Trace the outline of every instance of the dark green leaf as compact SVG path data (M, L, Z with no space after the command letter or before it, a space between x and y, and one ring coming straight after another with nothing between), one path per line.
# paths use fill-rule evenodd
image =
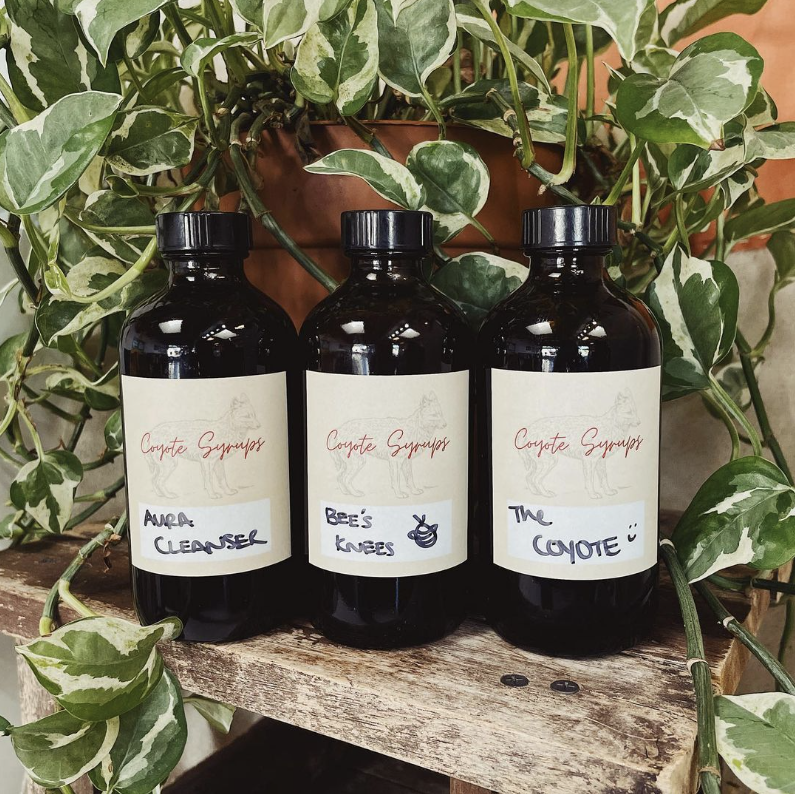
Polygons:
M135 708L123 714L119 719L119 734L109 754L90 774L90 778L98 790L119 794L148 794L165 781L180 759L187 740L187 729L180 687L174 675L165 668L158 683L145 699Z
M482 253L470 253L461 255L447 262L432 278L432 284L459 305L474 325L478 327L486 315L495 305L521 285L527 276L529 270L524 266L495 255Z
M63 530L71 515L75 489L82 480L83 470L80 460L72 453L66 450L55 450L44 453L43 457L27 463L20 469L10 487L10 497L12 502L18 509L23 510L33 518L46 530L56 534Z
M74 18L64 13L51 0L7 0L6 7L11 24L10 50L8 56L8 69L12 87L22 103L33 110L40 111L65 96L91 89L112 93L120 93L119 77L115 66L102 67L99 62L80 40Z
M156 647L157 643L175 638L183 631L180 621L173 617L145 628L119 618L91 617L78 620L58 628L53 634L17 648L43 687L52 694L64 709L78 718L92 721L109 719L125 713L138 706L153 689L160 679L163 669L162 659Z
M11 739L14 750L19 760L33 780L45 788L58 788L71 784L102 760L110 750L118 733L118 719L91 723L80 720L65 711L60 711L35 722L11 729Z
M750 456L732 461L714 472L701 487L678 523L672 539L690 582L697 581L732 565L750 565L760 570L776 568L795 557L795 491L777 466L763 458Z
M645 74L631 74L619 84L616 96L616 116L625 129L644 139L659 143L691 143L706 148L723 136L723 125L741 114L755 96L764 63L755 48L734 33L717 33L694 42L678 56L666 78Z
M718 261L710 262L687 255L677 246L667 258L660 274L650 287L647 301L659 322L663 341L663 399L671 399L709 387L711 370L728 352L735 338L739 297L737 280L730 268Z

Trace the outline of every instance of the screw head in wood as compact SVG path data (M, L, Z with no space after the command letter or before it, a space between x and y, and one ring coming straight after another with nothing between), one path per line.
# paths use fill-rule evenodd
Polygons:
M523 687L529 685L529 680L526 676L519 674L504 674L500 680L502 684L511 687Z
M550 688L554 691L567 694L574 694L580 691L580 687L576 682L566 679L554 680L550 685Z

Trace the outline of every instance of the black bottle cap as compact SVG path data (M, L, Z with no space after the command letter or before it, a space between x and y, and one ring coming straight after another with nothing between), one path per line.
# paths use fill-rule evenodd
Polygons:
M565 205L524 210L523 216L523 229L522 242L525 252L541 249L568 248L585 248L608 249L616 244L616 214L614 206L598 205Z
M370 251L404 253L412 253L426 255L433 249L433 217L429 212L406 210L357 210L342 213L341 220L343 249L346 254L359 253Z
M161 213L156 218L156 232L158 248L162 254L215 253L233 253L246 257L252 245L251 221L249 215L238 212L189 211Z

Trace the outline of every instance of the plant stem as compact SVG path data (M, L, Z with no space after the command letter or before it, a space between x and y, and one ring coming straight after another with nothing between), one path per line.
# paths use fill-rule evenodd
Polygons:
M553 177L553 184L566 184L573 174L576 161L577 147L578 101L579 64L572 24L564 24L564 30L568 59L567 87L568 111L563 162L560 172Z
M94 502L79 514L71 518L64 527L64 531L70 530L84 522L98 511L114 497L116 493L123 489L125 484L125 478L121 477L109 486L104 489L104 497Z
M263 203L257 194L250 180L244 159L240 150L241 147L233 142L229 149L232 165L245 200L256 220L275 237L278 242L291 254L302 267L331 293L339 286L336 280L318 266L277 223L269 210Z
M593 132L593 120L595 100L595 78L594 55L593 29L591 24L585 25L586 49L586 53L585 57L586 65L586 105L585 109L586 123L586 140L590 139Z
M127 69L131 81L138 92L145 102L149 101L144 86L142 85L139 77L135 70L134 66L131 59L127 53L126 48L122 44L123 54L123 60Z
M476 6L489 26L504 59L513 102L513 106L521 148L520 164L526 171L535 160L535 154L528 122L521 97L516 70L505 36L493 16L486 0L477 0Z
M61 583L63 582L70 585L78 571L97 549L101 548L108 544L118 542L123 536L126 530L127 522L126 513L123 513L115 525L106 524L102 531L84 545L51 588L45 601L39 625L39 634L45 636L52 633L56 627L55 613L59 602ZM69 592L70 596L76 600L74 596Z
M695 584L695 588L711 608L718 620L727 630L741 641L773 677L781 691L795 696L795 681L781 664L759 640L729 613L705 582L701 581Z
M374 132L358 119L352 116L343 116L343 122L365 143L376 152L381 155L390 159L395 159Z
M690 587L672 542L664 538L660 545L661 554L668 568L677 596L683 620L686 639L688 658L687 662L694 686L696 699L698 730L698 772L702 794L720 794L720 772L717 745L714 702L710 669L706 660L702 634L696 607Z
M713 574L707 578L713 584L722 589L738 592L743 592L749 588L760 589L776 593L780 593L790 595L795 595L795 583L787 582L761 577L743 577L739 578Z
M9 84L0 73L0 92L3 96L14 118L19 125L31 119L31 115L19 100Z
M734 401L723 388L714 376L710 373L709 377L710 385L710 389L716 398L720 401L722 405L744 431L750 440L754 456L762 456L762 444L758 433L749 421L742 410Z
M776 321L776 297L779 290L779 284L783 282L776 281L768 296L768 321L761 337L751 352L751 356L756 357L763 355L766 348L769 343L775 329Z
M453 86L455 94L460 94L462 90L461 61L462 36L460 30L457 33L457 37L456 46L453 55L452 67L453 75Z
M425 86L421 85L422 96L426 105L430 111L439 128L438 140L446 140L446 125L441 111L435 99L430 94Z
M684 248L688 256L691 256L691 251L688 231L686 221L686 212L683 194L678 194L674 203L674 210L676 225L680 243Z
M752 360L752 352L749 344L740 330L738 329L736 334L735 341L746 382L748 386L752 402L762 434L763 440L772 453L777 464L787 478L791 485L795 485L795 480L779 442L772 428L761 393Z
M188 31L181 19L177 10L176 4L167 3L162 9L164 14L172 26L183 48L187 47L192 43L192 39Z
M19 248L19 233L20 217L12 215L5 230L11 235L4 235L4 249L15 274L26 293L33 303L38 304L39 291L22 258ZM7 244L11 239L15 240L13 245Z
M646 144L645 140L640 140L633 148L628 159L608 195L604 200L604 205L614 205L619 198L626 183L632 174L634 165L638 160L644 149Z
M71 592L70 585L68 581L60 579L58 583L58 593L60 601L66 604L83 617L93 617L97 614L83 603L75 596Z
M731 460L737 460L741 455L741 449L740 438L735 424L731 416L720 401L709 391L703 391L702 394L703 399L710 404L719 415L726 427L730 435L732 447Z

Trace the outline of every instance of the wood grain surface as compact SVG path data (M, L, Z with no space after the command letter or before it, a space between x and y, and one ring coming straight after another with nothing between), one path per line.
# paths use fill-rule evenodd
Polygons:
M572 660L539 655L516 649L499 639L482 621L470 620L451 636L433 645L391 652L357 651L332 644L306 623L299 620L271 634L238 643L218 646L172 643L163 646L163 653L185 688L266 716L453 777L451 792L471 794L479 789L461 786L462 782L503 794L614 792L683 794L693 790L693 762L696 727L692 686L685 664L685 643L676 601L668 580L662 579L659 615L645 643L623 653L598 659ZM34 638L45 592L83 542L77 538L62 538L0 554L0 631L21 638ZM126 550L115 547L110 556L111 568L96 554L72 588L96 611L132 619ZM705 653L712 668L716 689L730 693L737 686L745 655L714 620L706 620ZM759 590L751 603L736 594L724 600L730 610L756 628L769 600ZM557 679L571 679L580 686L577 694L563 694L549 687ZM526 675L529 686L509 688L499 681L506 672Z

